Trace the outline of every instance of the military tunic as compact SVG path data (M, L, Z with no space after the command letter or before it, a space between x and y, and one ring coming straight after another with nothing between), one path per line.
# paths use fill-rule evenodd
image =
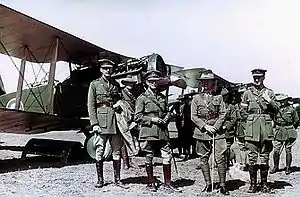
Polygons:
M142 151L146 152L146 163L151 164L153 159L154 151L155 149L160 148L161 154L163 158L163 164L170 164L172 155L170 146L169 141L169 133L167 129L167 125L161 125L152 122L152 118L157 117L163 119L167 116L167 112L166 99L164 95L160 93L154 93L148 89L144 93L137 98L135 109L135 115L134 119L140 126L139 140L141 141L141 147Z
M121 117L124 117L123 125L127 124L126 125L127 128L124 133L120 128L121 133L123 137L123 141L127 151L128 156L131 157L138 154L139 150L139 143L137 139L138 133L137 125L134 121L134 114L136 98L135 97L130 90L125 87L125 88L122 89L122 95L123 99L121 103L122 103L122 110ZM117 115L117 120L118 118L118 113ZM125 155L127 153L125 152L124 152Z
M121 137L117 127L115 112L113 106L117 101L121 99L119 84L115 81L108 82L102 77L95 80L90 83L88 94L88 103L87 101L89 117L90 117L90 122L92 126L98 125L101 129L100 132L95 133L94 141L94 145L96 149L96 160L98 161L102 160L107 140L111 142L113 153L113 160L119 160L120 156L120 149L122 145Z
M122 89L122 96L125 101L129 103L131 108L130 110L134 111L135 107L136 98L130 91L130 89L129 91L126 87Z
M225 120L226 112L225 108L225 104L221 95L213 96L205 93L201 93L194 96L191 105L191 118L195 125L194 135L193 137L197 139L197 153L200 157L200 162L205 164L208 160L212 150L212 135L207 132L204 128L205 125L209 125L214 126L217 130L215 136L216 142L215 140L216 162L218 163L225 162L225 153L227 148L226 145L226 139L225 132L221 128Z
M299 124L299 118L297 113L294 107L290 105L286 106L284 106L280 108L274 119L275 125L275 136L274 147L275 151L279 151L284 144L286 148L290 148L294 143L297 137L298 137L297 132L296 130Z
M245 151L247 151L247 149L245 146L245 126L247 117L247 113L243 107L239 103L235 105L236 110L237 120L235 131L236 136L237 140L237 144L239 148L239 149L237 153L237 159L240 164L244 165L247 163L246 160L246 155Z
M95 80L91 82L88 93L88 109L90 120L92 126L99 125L101 129L101 134L116 134L117 132L116 125L115 112L112 107L117 101L121 99L119 84L115 81L111 81L110 84L101 77L101 78Z
M222 127L222 130L224 130L226 138L227 148L226 156L227 162L227 167L229 170L230 163L231 147L234 142L235 132L235 128L237 117L236 113L236 109L234 105L225 103L226 112L225 121Z
M269 155L273 148L272 143L274 136L271 117L275 112L278 108L278 106L274 100L275 96L273 91L264 87L260 91L253 86L244 92L242 98L242 102L241 104L245 109L248 114L246 121L245 128L245 135L246 147L249 151L248 154L249 164L254 165L259 164L268 165ZM270 103L268 103L263 99L262 95L266 91L271 99Z
M225 104L226 109L226 113L225 120L223 127L225 127L225 135L227 139L233 139L235 135L235 128L237 120L237 114L235 106L231 104Z
M191 102L190 100L188 101L183 101L183 102L179 107L179 112L176 117L176 125L178 132L178 136L180 144L183 149L184 154L189 154L190 150L190 147L194 141L193 136L194 124L191 119Z
M242 107L241 106L239 102L235 107L236 107L237 122L236 126L235 130L236 128L235 134L236 132L236 136L239 140L239 138L244 138L245 136L245 128L246 120L248 115L244 108Z

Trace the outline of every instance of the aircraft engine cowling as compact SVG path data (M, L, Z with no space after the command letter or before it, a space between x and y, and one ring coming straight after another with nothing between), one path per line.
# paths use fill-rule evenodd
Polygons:
M146 56L143 57L139 59L131 59L129 60L125 63L119 64L115 69L115 73L113 74L113 78L118 79L126 77L128 75L136 75L139 82L145 81L143 79L143 74L148 71L152 70L156 70L161 72L163 77L169 76L171 73L171 69L169 65L165 64L165 63L162 57L158 54L153 53L153 54Z

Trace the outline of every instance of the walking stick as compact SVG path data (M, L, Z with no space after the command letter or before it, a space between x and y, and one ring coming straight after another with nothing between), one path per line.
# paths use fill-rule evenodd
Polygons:
M174 164L175 171L178 177L180 177L179 174L176 161L173 155L173 150L171 147L172 157Z
M214 187L214 171L215 157L215 137L213 133L212 140L212 172L211 170L212 174L211 172L212 184L212 191Z

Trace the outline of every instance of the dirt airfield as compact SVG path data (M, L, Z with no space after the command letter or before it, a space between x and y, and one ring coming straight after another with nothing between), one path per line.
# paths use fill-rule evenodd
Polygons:
M149 192L146 188L146 173L143 167L144 160L140 157L134 158L134 162L140 166L137 168L121 171L121 179L130 189L125 189L109 184L105 187L101 189L94 188L96 177L95 164L87 161L60 165L59 160L51 158L31 157L25 161L20 159L21 152L5 150L1 150L0 171L0 197L7 197L16 196L25 197L29 196L46 197L67 197L84 196L88 197L95 196L103 196L107 197L114 196L154 196L158 197L167 196L224 196L216 191L210 194L200 192L205 185L201 171L195 169L198 164L199 159L197 158L182 162L176 157L179 174L176 174L173 164L172 171L172 177L174 184L182 190L182 193L173 193L166 190L161 186L156 193ZM297 196L300 192L300 152L300 143L298 139L293 149L293 154L292 173L287 177L283 171L269 176L270 185L274 188L272 194L262 194L264 193L249 194L246 192L249 186L249 177L247 172L239 171L236 167L232 167L228 173L227 183L231 196ZM61 131L59 132L51 132L43 134L31 135L0 134L1 146L9 146L13 147L24 146L31 137L79 141L84 142L84 135L73 131ZM112 165L109 161L104 163L104 175L106 182L112 183L113 175ZM161 183L163 181L162 170L162 164L160 158L155 158L155 165L154 174ZM285 154L283 153L281 157L280 169L283 169L285 164ZM215 169L215 180L219 180ZM271 167L273 165L271 160Z

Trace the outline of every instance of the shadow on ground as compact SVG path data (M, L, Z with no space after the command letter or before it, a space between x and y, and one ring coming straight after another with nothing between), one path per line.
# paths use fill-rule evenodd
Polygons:
M228 180L226 183L227 189L230 191L238 190L239 188L246 185L246 182L238 179L233 179L235 180Z
M122 178L122 183L127 184L144 184L144 185L148 184L148 180L147 176L140 176L138 177L130 177L123 179ZM173 181L174 186L177 187L181 187L190 186L194 184L195 182L195 180L180 178L182 179L178 179L175 181ZM155 177L156 181L159 185L163 184Z
M273 189L285 189L285 187L289 186L293 186L291 184L285 181L274 181L274 183L270 183L270 187Z
M191 186L192 185L195 183L195 180L190 179L180 178L181 179L177 179L177 180L173 182L174 186L179 187Z

